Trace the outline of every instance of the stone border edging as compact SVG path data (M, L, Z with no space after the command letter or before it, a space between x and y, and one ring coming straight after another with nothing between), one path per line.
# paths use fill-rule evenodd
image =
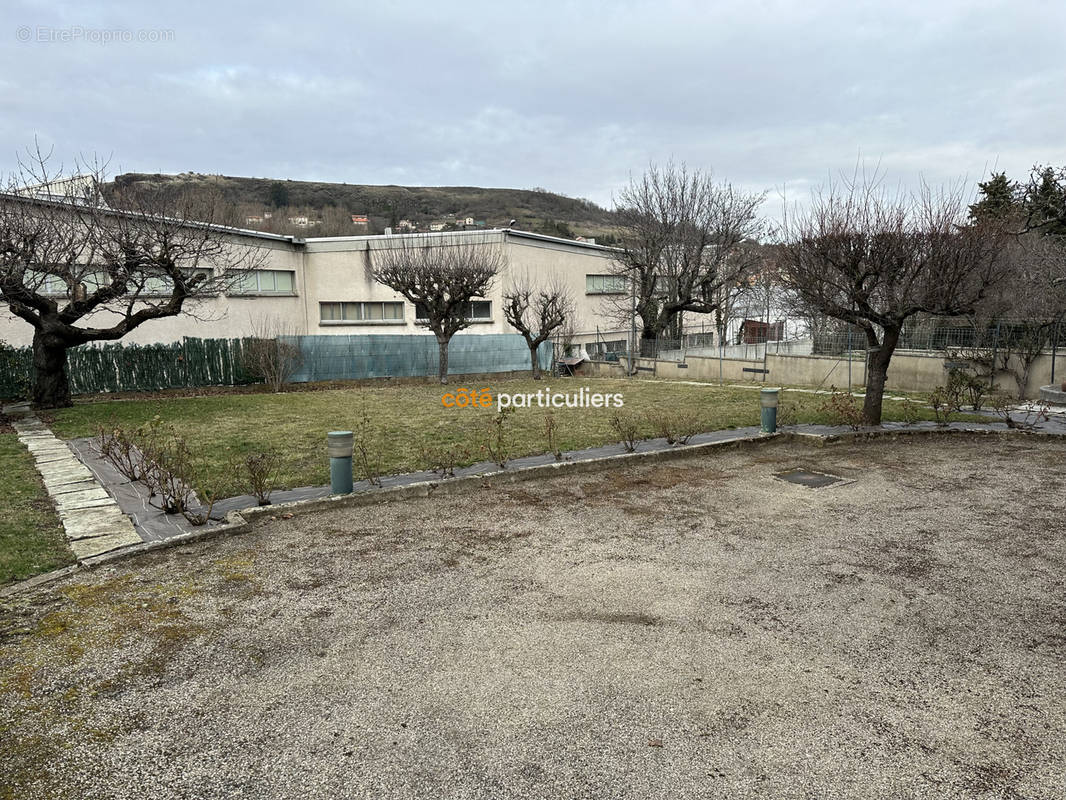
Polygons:
M926 436L962 435L979 436L1012 435L1031 435L1066 440L1066 433L1035 433L1014 429L997 429L989 427L961 427L956 428L892 429L874 429L825 434L791 431L746 436L692 445L683 445L664 450L617 454L577 461L568 461L524 467L513 471L502 470L341 495L295 501L228 512L224 524L156 541L146 542L85 559L74 565L0 588L0 597L9 597L62 579L84 569L93 569L129 558L187 544L248 532L259 518L289 513L293 515L333 509L366 506L397 500L456 494L494 484L516 483L543 477L594 472L614 463L627 466L686 458L720 449L756 446L775 441L794 442L821 447L839 442Z

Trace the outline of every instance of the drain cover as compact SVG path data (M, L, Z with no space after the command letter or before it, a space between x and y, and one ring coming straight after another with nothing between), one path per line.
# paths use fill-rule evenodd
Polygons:
M788 482L810 488L820 488L832 485L844 481L839 477L797 468L777 473L775 473L775 477Z

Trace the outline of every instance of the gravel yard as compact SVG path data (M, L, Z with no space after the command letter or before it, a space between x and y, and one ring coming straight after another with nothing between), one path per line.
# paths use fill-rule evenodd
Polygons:
M249 534L140 557L3 601L0 622L0 798L264 798L875 798L1062 798L1066 784L1066 442L1026 436L950 436L811 447L779 442L664 463L492 488L473 493L278 519ZM777 480L773 473L796 467L833 473L848 482L813 490Z

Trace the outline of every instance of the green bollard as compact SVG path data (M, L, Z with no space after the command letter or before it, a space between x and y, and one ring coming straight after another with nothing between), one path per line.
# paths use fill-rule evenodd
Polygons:
M777 415L780 388L765 388L760 391L761 415L761 431L764 433L775 433L777 430Z
M353 453L353 433L349 431L335 431L327 433L327 451L330 461L330 481L332 494L345 494L352 493L353 487L352 457Z

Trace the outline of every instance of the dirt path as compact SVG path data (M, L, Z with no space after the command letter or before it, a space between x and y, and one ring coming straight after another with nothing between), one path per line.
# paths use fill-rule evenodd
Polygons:
M1032 437L951 437L810 448L787 444L455 496L298 517L234 539L176 549L82 576L20 600L0 616L0 798L635 797L888 797L1059 798L1066 794L1066 542L1066 445ZM830 472L851 481L815 491L781 482L772 474L792 466Z

